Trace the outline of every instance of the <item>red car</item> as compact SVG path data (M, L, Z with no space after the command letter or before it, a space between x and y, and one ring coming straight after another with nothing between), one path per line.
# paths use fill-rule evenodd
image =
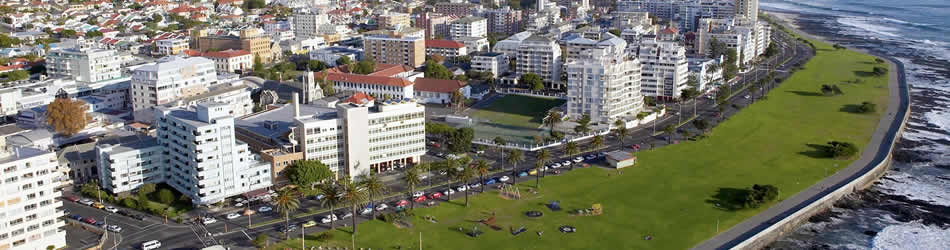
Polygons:
M417 196L419 197L415 197L414 200L416 202L422 202L426 200L427 199L426 196Z
M97 222L94 218L90 218L88 216L87 218L83 218L82 221L89 224L95 224Z
M410 203L406 200L401 200L396 203L397 208L398 207L403 207L408 205Z
M64 199L75 202L78 202L79 200L79 198L75 196L65 196Z
M436 199L441 197L442 195L442 193L438 192L432 192L434 193L430 194L428 198L431 199Z

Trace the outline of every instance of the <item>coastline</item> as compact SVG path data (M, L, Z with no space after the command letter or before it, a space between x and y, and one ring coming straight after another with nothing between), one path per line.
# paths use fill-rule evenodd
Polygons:
M795 230L812 218L828 210L838 201L851 194L869 187L885 174L890 167L898 141L910 118L910 96L903 63L892 57L861 48L847 47L849 49L884 59L888 62L890 70L888 89L888 105L886 113L881 118L868 145L864 149L860 158L845 168L787 199L698 245L692 249L758 249L767 247L784 235ZM775 17L776 21L792 32L805 38L823 42L829 44L837 44L822 36L802 31L800 26L795 24L795 20L799 15L794 13L767 11L770 16Z

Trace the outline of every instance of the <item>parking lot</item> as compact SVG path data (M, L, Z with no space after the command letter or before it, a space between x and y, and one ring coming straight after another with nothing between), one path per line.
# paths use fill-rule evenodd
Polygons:
M155 239L177 239L173 241L162 242L163 249L192 248L196 247L196 235L190 226L177 224L171 221L166 226L161 218L146 214L142 220L127 216L71 201L65 199L62 207L66 210L67 216L76 215L86 218L91 218L98 222L102 221L107 225L116 225L122 229L118 232L111 232L102 249L138 249L141 243ZM93 233L74 225L66 227L68 246L85 246L90 243L95 244L98 239L97 234L94 239L88 237ZM124 208L117 208L121 211L132 211ZM137 215L141 212L132 212Z

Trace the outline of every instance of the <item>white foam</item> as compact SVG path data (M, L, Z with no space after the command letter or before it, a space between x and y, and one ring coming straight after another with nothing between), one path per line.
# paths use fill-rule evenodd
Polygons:
M937 227L927 226L915 221L909 223L887 226L873 238L872 249L878 250L903 249L916 249L927 250L931 249L938 250L950 249L950 230Z
M923 201L932 204L946 206L950 206L950 195L945 191L950 189L950 181L943 179L950 175L950 171L940 169L933 167L930 163L922 164L914 164L910 167L901 168L901 171L889 171L887 178L881 179L880 185L884 193L895 195L903 196L913 200Z
M844 16L836 19L838 23L858 28L862 30L874 33L891 37L900 37L896 33L900 29L874 24L872 24L870 20L864 17L850 16Z

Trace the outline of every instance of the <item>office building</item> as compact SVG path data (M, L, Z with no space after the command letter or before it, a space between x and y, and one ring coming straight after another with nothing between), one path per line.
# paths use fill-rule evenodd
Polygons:
M58 164L56 153L48 151L25 147L4 148L0 155L0 169L2 169L2 183L3 191L0 195L0 200L3 204L0 208L0 219L0 249L26 250L45 249L49 246L59 249L66 247L66 238L65 223L63 217L67 215L62 209L63 201L57 199L63 195L59 190L62 173L57 171Z
M494 77L499 77L505 74L509 71L509 59L505 54L496 52L482 52L471 55L471 64L472 70L492 73Z
M410 16L408 13L388 12L390 13L381 14L377 16L377 29L396 29L410 26Z
M488 26L488 33L492 34L496 33L498 34L511 35L522 31L522 10L513 10L510 6L506 6L496 9L489 9L480 14L487 18Z
M321 36L320 27L325 25L330 24L329 16L321 10L317 8L298 8L293 10L293 25L294 35L296 39L309 39Z
M158 49L158 53L163 56L176 55L183 53L185 50L189 49L189 44L187 40L179 38L173 39L166 39L157 41L156 45Z
M197 50L204 52L208 52L214 50L242 50L250 52L252 56L260 59L262 63L270 63L280 58L281 54L281 50L279 44L271 42L271 37L263 33L263 30L258 28L242 29L237 36L226 34L220 34L207 29L193 30L191 36L193 40L192 43L197 45Z
M450 40L425 40L426 50L426 55L428 56L437 55L441 56L447 60L453 60L460 56L464 56L468 55L465 45L459 42Z
M401 34L392 33L388 35L377 35L365 36L363 39L363 48L364 58L370 58L379 64L397 64L406 65L414 68L422 66L425 60L425 40L421 37L402 36Z

